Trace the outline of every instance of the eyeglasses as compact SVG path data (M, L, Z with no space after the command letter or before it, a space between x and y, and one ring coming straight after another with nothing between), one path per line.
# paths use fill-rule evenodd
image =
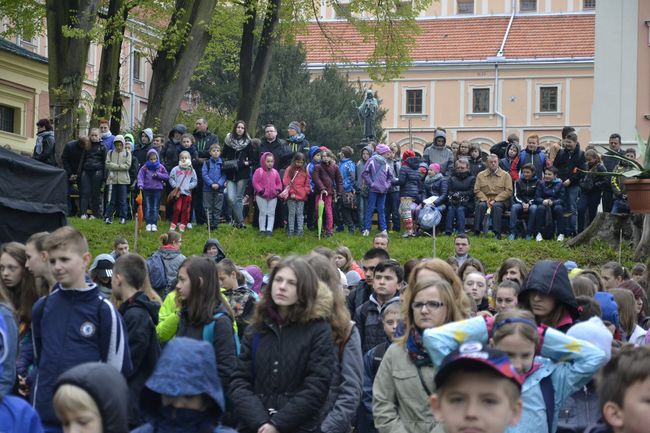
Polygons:
M427 310L432 311L437 310L444 306L445 305L441 302L435 301L429 301L425 302L414 302L410 305L412 309L417 311L422 310L423 307L426 307Z

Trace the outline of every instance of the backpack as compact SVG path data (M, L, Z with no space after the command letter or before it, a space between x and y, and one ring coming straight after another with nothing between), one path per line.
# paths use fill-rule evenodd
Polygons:
M202 336L202 340L207 342L212 345L214 343L215 325L216 320L227 314L221 311L215 314L210 322L203 327ZM235 344L237 357L240 353L240 341L237 329L236 321L233 320L233 337Z
M167 275L166 272L162 256L156 252L149 257L146 261L150 282L153 289L162 294L166 289L168 285Z

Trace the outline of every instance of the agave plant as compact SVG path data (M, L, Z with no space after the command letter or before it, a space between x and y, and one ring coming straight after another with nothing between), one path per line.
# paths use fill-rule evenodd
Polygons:
M605 150L604 156L612 157L625 163L629 168L620 172L601 172L596 174L603 175L607 175L622 176L626 178L637 178L641 179L650 178L650 151L648 151L648 146L650 146L650 135L645 143L637 130L638 159L643 161L643 165L635 159L631 159L621 155L602 145L598 145L601 149Z

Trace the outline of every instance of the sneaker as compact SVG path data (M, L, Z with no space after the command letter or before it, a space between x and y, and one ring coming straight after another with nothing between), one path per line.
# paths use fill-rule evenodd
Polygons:
M502 237L500 233L495 233L495 239L497 240L501 240Z
M125 218L120 218L119 223L123 225L123 223L124 225L126 221Z
M387 230L382 230L379 234L388 236L388 234Z
M173 222L170 226L170 231L175 231L177 227L178 226L174 223Z
M537 242L541 242L543 239L543 237L541 233L538 233L536 236L536 240Z
M152 224L151 227L151 231L153 232L157 232L158 229L156 224Z
M181 224L180 223L179 228L180 233L184 233L186 228L186 225L185 224Z
M193 228L192 223L188 223L186 226L187 229L191 229Z
M82 216L81 214L81 218L82 220L86 220L88 219L88 215L87 214L83 214Z
M557 238L558 243L559 242L563 242L565 238L564 234L559 234Z
M512 241L516 239L516 238L515 234L511 234L508 236L508 240Z
M152 226L151 224L147 224L145 229L147 232L151 232L152 230Z
M105 221L106 224L112 224L112 220L110 218L106 218Z
M407 238L411 236L411 233L407 231L408 232L405 232L402 236L402 238Z
M93 215L90 215L88 219L91 220L93 220L97 218Z
M364 237L368 237L370 233L369 234L369 230L363 230L362 235Z

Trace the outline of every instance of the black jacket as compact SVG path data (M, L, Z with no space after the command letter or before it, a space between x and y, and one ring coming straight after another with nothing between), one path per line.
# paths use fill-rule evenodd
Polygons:
M461 205L470 208L473 206L474 200L474 185L476 179L474 175L467 173L466 176L462 176L455 172L449 177L448 184L448 190L449 204L457 207Z
M523 203L532 204L536 197L536 193L538 182L537 178L534 175L529 181L522 177L514 183L514 203Z
M422 196L423 185L421 176L419 172L419 164L423 161L418 157L410 157L406 159L407 165L402 166L399 171L399 175L400 197L410 197L414 199L418 202L421 200Z
M119 312L123 317L128 333L128 341L133 368L132 374L127 378L129 389L129 426L134 427L141 425L144 421L139 410L140 394L146 381L153 372L157 361L160 356L160 346L155 327L158 323L158 314L160 305L151 301L144 293L139 291L120 305Z
M273 142L269 142L264 138L261 139L261 143L258 152L259 156L266 152L272 153L274 157L274 168L279 171L282 169L286 169L290 164L292 159L292 153L291 149L285 140L276 137L276 138Z
M485 163L481 156L480 155L478 159L469 158L469 164L470 172L472 176L476 176L479 173L487 168Z
M210 131L201 132L194 130L193 135L196 141L196 145L199 158L207 159L211 157L209 153L210 147L214 144L219 144L218 136Z
M507 149L510 145L511 144L507 141L503 141L493 145L490 149L490 153L492 154L496 154L499 158L500 159L504 158L507 154Z
M57 167L58 165L56 161L55 155L56 155L54 131L44 131L36 135L37 139L41 138L42 142L42 148L41 152L37 154L35 147L33 154L33 158L39 161L52 166Z
M133 158L137 159L138 165L138 169L142 167L146 163L147 159L147 155L148 151L153 147L150 145L137 144L132 154Z
M353 291L349 293L346 300L347 306L350 312L351 318L355 315L357 308L369 300L369 298L372 293L372 288L368 286L365 280L361 280L358 285Z
M237 171L225 173L227 180L235 182L244 179L249 179L251 170L251 168L258 164L258 160L257 153L252 144L250 143L242 149L238 151L224 143L221 157L224 162L230 160L238 160L238 167ZM250 162L248 166L243 163L246 161Z
M107 151L105 145L100 142L96 143L91 143L91 146L89 150L85 152L83 166L83 171L103 171L105 167L106 155Z
M331 313L332 299L329 289L323 286L319 293L317 305L306 323L291 323L281 326L269 318L260 330L251 324L242 342L242 348L237 367L232 376L230 394L235 413L241 424L237 430L241 433L256 432L261 425L270 422L281 432L302 433L319 431L321 409L326 402L333 373L337 365L331 326L325 318Z
M607 170L603 164L598 164L594 167L586 167L589 171L583 174L579 184L582 193L598 193L609 188L610 180L610 176L598 175L593 174L594 172L599 173L603 173Z
M570 179L571 183L570 187L579 186L579 181L583 174L578 170L582 170L586 169L586 161L584 153L580 148L578 143L573 151L569 151L563 148L558 153L553 164L558 170L558 177L564 181L565 180Z
M65 144L62 154L62 164L64 169L69 177L72 175L80 175L81 162L83 157L83 149L80 144L79 140L73 140Z

